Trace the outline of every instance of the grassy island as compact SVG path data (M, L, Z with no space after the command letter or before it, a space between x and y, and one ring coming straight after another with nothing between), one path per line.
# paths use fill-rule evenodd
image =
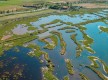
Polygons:
M44 30L38 30L38 34L44 33L45 32L49 30L46 28L42 29Z
M89 80L87 76L86 76L82 73L79 74L82 79L83 80Z
M76 39L77 34L73 34L71 37L71 38L77 46L76 51L76 57L82 56L81 55L81 53L83 49L81 45Z
M99 25L99 29L103 32L104 32L108 33L108 27L100 26Z
M108 65L102 60L97 57L93 56L90 56L88 57L92 62L91 66L97 68L99 67L98 62L97 64L96 60L100 62L100 65L101 63L104 71L104 72L108 74Z
M72 29L77 29L75 27L71 26L67 26L59 29L57 30L61 30Z
M106 76L98 70L97 71L94 67L90 66L85 66L95 72L102 80L108 80L107 76Z
M64 76L63 80L69 80L69 76Z
M74 30L67 30L64 32L68 33L72 33L76 31Z
M61 50L61 55L64 55L66 51L66 43L63 38L61 33L56 31L52 31L51 33L58 36L60 40L60 44L62 49Z
M106 73L108 74L108 65L102 60L100 59L98 60L102 63L103 69L105 72Z
M79 27L79 28L83 35L84 40L82 40L83 46L85 49L91 53L95 53L95 52L90 46L92 43L93 45L94 40L88 35L85 33L86 28L82 26Z
M58 23L59 22L61 22L61 20L57 19L53 21L45 24L41 24L40 27L45 28L45 26Z
M40 40L41 41L45 43L47 44L43 47L46 49L53 49L57 46L58 42L58 40L57 36L53 35L49 36L45 38ZM51 41L50 42L46 39L50 39Z
M98 63L95 61L99 59L98 58L93 56L88 56L88 57L91 61L92 62L91 66L97 68L99 67Z
M72 75L74 74L73 65L72 65L70 60L69 59L65 59L67 70L68 68L68 72L71 76Z

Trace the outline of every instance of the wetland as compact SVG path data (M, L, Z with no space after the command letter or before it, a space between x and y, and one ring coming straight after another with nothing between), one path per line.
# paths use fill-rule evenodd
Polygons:
M90 13L83 13L79 14L79 11L76 11L73 15L72 11L64 12L66 11L61 12L57 11L56 13L49 13L49 12L43 15L35 16L24 19L12 21L1 22L0 31L1 29L0 42L0 80L108 80L108 48L108 43L107 45L108 39L108 13L107 9L101 9L96 11L94 11Z

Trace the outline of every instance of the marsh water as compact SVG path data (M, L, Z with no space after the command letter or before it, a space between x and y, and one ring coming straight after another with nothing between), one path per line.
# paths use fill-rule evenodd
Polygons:
M81 72L85 74L91 79L89 80L101 80L93 71L89 69L82 66L78 66L81 64L86 65L90 65L91 63L89 59L88 60L88 56L95 56L101 59L108 65L108 43L107 45L108 37L108 33L102 32L100 32L99 28L98 30L98 26L104 26L108 27L108 24L104 22L93 22L95 23L91 23L84 25L87 29L86 31L85 29L86 34L93 38L94 42L95 43L91 44L91 48L97 53L93 54L92 54L85 50L82 52L80 57L76 58L76 47L77 45L71 40L70 35L75 34L73 33L66 33L65 30L61 30L58 32L61 32L64 39L67 45L66 49L66 53L65 55L61 55L60 52L61 47L60 46L60 42L58 39L58 45L53 50L43 49L43 45L44 46L46 45L44 43L37 40L37 39L30 42L35 43L42 47L40 48L44 51L48 53L51 60L54 64L55 66L53 74L58 78L60 79L58 80L63 80L63 77L67 75L70 77L70 80L81 80L80 75L79 77L79 72ZM36 58L32 58L26 55L29 51L30 50L22 47L18 47L20 50L20 52L15 52L13 48L8 51L4 52L6 53L1 57L0 56L0 60L4 60L8 59L12 57L16 57L17 60L11 60L13 61L8 63L10 64L7 64L9 69L8 68L9 72L12 68L11 66L18 64L25 64L26 67L24 73L26 77L27 75L26 79L30 77L33 80L41 80L42 78L41 70L40 69L42 65L40 64L38 59ZM91 20L98 19L98 18L107 16L107 9L106 11L102 11L97 13L90 14L78 15L52 15L45 17L40 18L38 21L34 22L31 22L29 23L36 27L40 29L40 25L43 24L48 23L56 19L59 19L65 22L71 22L74 24L82 22L89 20ZM66 66L64 58L65 59L70 59L72 64L74 65L75 74L74 75L69 75L68 72ZM52 28L46 33L40 34L39 37L44 37L45 35L49 35L50 30L57 30L62 27L65 27L66 25L67 24L63 24L63 25ZM82 40L83 38L82 34L79 29L74 32L77 33L77 40ZM104 73L104 71L100 68L98 69L106 75L107 77L108 75ZM4 66L4 70L6 69ZM50 24L49 26L51 26ZM0 71L2 71L1 69ZM22 78L21 80L23 80ZM29 80L31 80L30 78ZM10 65L11 64L13 65Z
M33 79L33 80L37 79L35 80L40 80L42 79L42 75L40 67L42 66L40 63L39 59L35 58L33 58L27 55L27 54L30 50L30 49L18 46L16 47L15 47L9 50L4 52L5 54L1 57L0 58L0 62L1 62L3 66L3 70L1 66L0 68L0 75L4 76L10 74L10 76L11 77L7 77L7 79L9 78L9 80L14 80L14 79L18 80L16 79L23 80L29 80Z

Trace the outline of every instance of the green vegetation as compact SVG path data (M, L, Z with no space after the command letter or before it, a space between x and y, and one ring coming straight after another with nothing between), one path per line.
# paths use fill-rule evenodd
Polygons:
M33 57L36 56L34 57L39 57L44 54L48 54L47 53L40 50L40 47L34 44L30 44L26 47L28 47L32 49L28 54L29 56Z
M71 15L73 16L73 15L79 14L79 15L83 15L83 14L93 14L93 13L97 13L99 11L103 10L99 8L98 9L95 9L96 8L92 9L92 8L88 8L87 10L86 8L85 9L83 8L77 11L77 10L76 11L66 11L61 14L65 14L71 16ZM92 20L91 20L92 21ZM92 22L91 23L92 23ZM80 23L79 24L80 24Z
M75 32L75 30L67 30L64 32L69 33Z
M58 44L58 40L57 36L53 35L48 38L52 38L51 39L55 44L56 46Z
M64 76L64 79L62 80L69 80L69 76Z
M91 53L95 53L95 51L89 47L91 46L89 45L93 44L94 40L90 37L84 32L86 29L85 27L80 26L79 28L83 35L84 40L82 40L82 42L84 46L85 49Z
M28 27L28 31L33 30L37 30L36 27L30 26Z
M72 75L74 74L73 65L72 65L70 60L69 59L65 59L67 70L68 68L68 73Z
M6 23L12 22L15 21L23 20L24 21L25 19L25 22L29 20L31 17L34 21L34 18L38 18L44 16L51 14L53 14L57 12L55 10L47 9L45 10L37 11L33 12L29 12L17 14L13 14L4 16L1 16L0 21L2 21ZM28 18L29 18L29 19L28 20ZM36 19L35 20L36 22Z
M58 40L56 36L54 35L50 35L52 36L49 36L45 38L40 40L41 41L45 43L47 44L43 47L46 49L53 49L57 46L58 42ZM49 42L48 39L52 40Z
M40 47L34 44L30 44L26 47L33 49L28 53L29 56L34 57L38 57L38 58L43 55L44 55L44 59L46 60L47 64L46 66L48 67L42 68L42 71L44 75L45 80L54 80L52 79L57 80L58 80L52 73L53 69L54 71L54 66L50 59L49 58L48 54L40 49Z
M88 29L84 26L82 25L78 27L80 28L79 29L83 31L87 30Z
M44 59L45 59L47 63L46 67L42 67L43 78L44 76L43 80L58 80L58 79L55 75L54 76L52 72L54 71L54 67L56 67L54 65L49 58L48 54L46 54L48 53L44 54Z
M42 70L44 77L44 79L42 80L58 80L50 71L49 72L47 66L45 69L43 66Z
M35 17L32 16L30 17L30 15L29 14L26 14L26 15L29 15L29 16L26 17L24 17L21 15L21 18L16 18L16 17L19 17L19 15L15 15L16 17L14 17L14 15L10 16L8 18L10 19L4 21L3 22L0 22L0 29L3 29L0 32L1 35L5 35L5 33L8 31L8 32L11 32L11 29L12 29L17 26L17 24L26 24L27 26L29 26L29 29L34 29L34 27L30 24L30 22L33 22L39 19L38 19L41 16L49 15L49 14L47 14L47 11L40 11L40 12L37 12L33 14L36 14L33 16L38 15L38 16ZM44 30L44 32L47 31L47 29ZM38 31L38 32L43 32L43 31ZM44 15L41 14L46 13ZM5 19L5 18L1 18L1 19ZM15 19L11 19L11 18L15 18ZM30 18L28 19L28 18ZM48 12L49 12L49 11ZM51 11L50 12L51 12ZM10 18L9 18L10 17ZM0 37L1 37L1 36Z
M0 56L4 55L3 54L3 50L4 52L3 48L3 44L4 43L0 44Z
M44 38L44 39L39 40L43 42L47 44L43 47L46 49L54 49L55 47L55 46L54 42L50 42L46 39L48 38Z
M58 36L60 40L60 44L62 49L61 50L61 55L64 55L66 51L66 44L63 38L61 33L56 31L52 31L51 33Z
M108 17L102 17L98 19L88 20L87 21L76 24L73 25L76 26L80 28L81 28L84 27L81 25L83 25L96 22L102 21L105 22L103 21L108 19ZM82 27L81 27L81 26L82 26Z
M40 27L45 28L45 26L53 24L60 22L62 21L58 19L56 19L53 21L45 24L41 24Z
M104 71L106 71L104 72L108 74L108 65L102 60L94 56L90 56L88 57L92 62L91 66L95 68L98 68L99 66L97 62L96 61L96 60L100 62L102 64L103 68Z
M92 62L91 66L97 68L99 67L98 63L95 61L99 59L98 58L94 56L88 56L88 57Z
M73 34L71 37L71 38L77 46L76 51L76 57L82 56L81 55L81 53L83 49L81 45L76 39L77 34Z
M55 67L51 60L50 59L48 53L44 54L42 55L44 55L44 59L45 59L47 63L46 67L47 66L49 72L53 72L54 71L54 67Z
M38 34L44 33L45 32L49 30L46 28L42 30L38 30Z
M86 30L86 28L82 26L77 27L79 28L83 35L84 40L80 40L80 43L77 41L76 36L77 36L77 34L74 34L71 36L71 38L77 46L77 48L76 48L76 57L78 57L81 56L81 53L83 50L84 47L87 51L89 51L90 53L95 53L95 51L94 50L90 48L90 45L94 42L93 39L90 37L84 32ZM83 44L83 46L80 45ZM80 44L80 43L82 43Z
M102 63L103 67L103 69L108 75L108 66L103 60L99 59L100 63Z
M82 80L89 80L88 77L81 73L79 75L81 76Z
M95 69L94 67L90 66L85 66L95 72L102 80L108 80L107 76L106 76L100 72L100 71Z
M8 6L12 5L13 6L17 5L18 9L20 6L22 11L23 13L22 6L26 11L25 7L26 8L29 10L35 10L34 8L30 9L27 8L31 6L36 8L37 9L48 8L52 8L50 9L39 11L32 11L30 12L17 14L8 14L8 13L12 12L10 10L2 11L0 11L0 14L7 13L7 14L8 15L0 15L1 16L0 23L0 30L1 28L0 35L1 33L0 40L3 36L4 35L8 35L9 32L11 35L11 30L18 24L25 24L29 25L28 30L35 30L35 32L29 34L29 33L22 35L18 35L12 34L12 38L11 36L9 39L2 41L1 39L0 44L0 55L2 55L4 50L7 50L15 46L24 46L25 43L29 43L28 42L38 38L37 35L45 32L48 31L48 28L53 28L51 27L59 26L64 24L69 25L58 30L63 30L68 29L70 30L66 30L66 33L70 33L74 32L79 29L82 33L84 40L79 41L78 42L76 38L77 34L72 34L74 35L70 36L71 38L77 46L76 49L76 57L77 57L81 56L81 52L85 49L91 53L95 53L95 52L91 47L90 45L94 42L92 38L88 36L85 32L86 28L79 25L83 25L85 24L100 21L104 21L102 20L108 19L108 17L106 18L103 17L99 19L91 20L87 20L86 22L82 22L77 24L74 24L70 22L64 22L60 20L57 19L51 22L45 24L39 25L44 29L42 30L38 30L29 23L37 20L41 17L49 15L54 14L60 15L65 14L70 16L74 14L80 14L91 13L98 10L87 9L83 9L79 10L80 9L74 9L80 11L65 11L67 12L51 10L52 9L57 9L61 10L65 8L65 9L69 10L73 10L73 8L77 8L77 6L73 7L72 4L72 3L67 2L63 4L59 3L53 3L52 1L52 4L40 1L43 3L39 4L35 2L38 0L26 0L26 2L26 3L22 3L22 0L6 0L8 1L3 1L3 3L0 7L9 5ZM38 57L38 58L43 55L45 60L46 60L46 67L43 67L42 70L44 79L42 80L57 80L59 79L55 77L53 73L55 65L54 67L54 65L50 59L48 53L45 52L41 50L41 49L38 45L32 44L28 44L28 46L26 46L32 50L28 53L29 56L34 57ZM56 31L52 31L51 33L54 34L50 36L41 40L43 42L47 44L43 47L46 49L54 49L58 44L58 38L60 39L61 53L61 55L64 55L66 52L66 42L65 42L61 33ZM108 78L103 74L99 71L94 68L98 68L99 66L96 61L98 59L95 57L89 56L88 58L92 61L92 65L91 66L87 66L85 67L89 68L95 72L98 76L104 80L108 80ZM72 75L74 74L73 65L72 65L70 60L66 58L65 63L66 61L66 66L68 70L68 73ZM104 71L108 74L108 68L107 64L103 61L99 59L98 60L103 66ZM79 74L83 80L90 80L83 74L81 73ZM100 27L100 29L104 32L108 32L108 29L104 27ZM65 80L69 80L69 76L65 76L64 79ZM50 26L52 24L55 24L59 22L60 24L54 26ZM44 27L48 25L49 25L49 27L46 28ZM15 49L15 51L20 51L17 49ZM22 75L19 71L18 74ZM47 40L50 39L51 41L51 42ZM0 62L0 68L1 66L2 62L1 64ZM14 11L17 12L17 9ZM25 2L25 0L23 0L24 2ZM77 27L72 27L75 26ZM30 1L30 5L29 3ZM35 3L37 4L34 4ZM12 11L13 12L13 9Z
M89 45L93 43L93 39L88 36L84 31L85 29L84 28L80 28L81 33L82 32L84 40L83 39L83 44L87 47L91 46Z
M61 30L72 29L77 29L71 26L67 26L59 29L57 30Z
M104 32L108 33L108 28L103 26L100 26L99 29L103 32Z
M54 27L64 25L61 23L54 26L50 26L46 28L53 28Z
M1 41L0 45L1 44L2 44L0 48L1 50L1 51L10 49L11 48L15 46L24 46L22 45L28 42L37 38L36 34L38 34L34 32L33 34L32 32L32 35L28 33L23 35L17 36L19 35L15 35L11 38L7 40ZM3 54L3 52L0 53L1 54Z

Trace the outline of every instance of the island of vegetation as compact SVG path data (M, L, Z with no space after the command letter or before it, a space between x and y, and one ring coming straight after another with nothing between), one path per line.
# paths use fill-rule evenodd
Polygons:
M93 56L88 56L88 57L92 62L91 66L95 67L96 68L100 67L99 66L97 62L95 61L99 59L98 58Z
M59 22L61 22L61 20L57 19L55 20L54 20L51 22L45 24L41 24L40 27L45 28L45 26L58 23Z
M99 61L100 63L100 65L101 63L104 71L104 72L108 74L108 66L104 61L97 57L93 56L88 56L88 57L92 62L91 66L95 68L98 68L99 66L97 62L95 61Z
M61 30L72 29L76 29L76 27L70 26L65 26L67 27L63 27L57 30Z
M108 33L108 28L103 26L99 26L100 31Z
M90 37L84 32L86 29L85 27L81 26L79 28L83 35L84 40L82 40L83 46L85 49L91 53L95 53L95 52L90 46L92 43L93 45L94 40Z
M67 30L64 32L68 33L72 33L76 31L74 30Z
M49 36L43 39L41 39L39 40L43 42L47 44L43 47L46 49L53 49L57 46L58 42L58 39L56 35L53 35ZM48 41L48 39L49 39L49 40Z
M81 51L82 53L83 49L81 45L77 40L76 38L77 34L72 34L71 38L77 46L76 49L76 57L82 56L81 55Z
M105 72L106 73L108 74L108 66L103 60L99 59L100 63L102 63L103 69Z
M95 72L102 80L108 80L107 76L106 76L101 72L100 71L95 69L94 67L90 66L85 66Z
M51 33L58 36L60 40L61 50L60 54L61 52L61 55L64 55L66 51L66 43L63 38L61 33L57 31L52 31Z
M69 80L69 76L64 76L63 80Z
M82 73L78 74L80 75L82 80L89 80L89 78Z
M69 59L65 59L67 70L68 68L68 72L71 76L72 75L74 74L73 65L72 65L70 60Z

